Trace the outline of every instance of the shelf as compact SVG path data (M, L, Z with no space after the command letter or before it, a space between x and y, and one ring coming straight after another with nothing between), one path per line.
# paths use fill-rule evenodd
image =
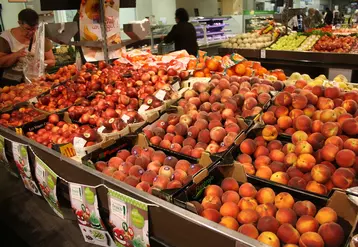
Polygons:
M222 31L218 32L215 32L207 33L207 36L222 35L226 34ZM201 37L205 35L202 33L197 33L197 36Z
M226 24L214 25L207 25L206 28L209 29L222 28L226 26L229 26L229 24L228 24L224 23ZM205 26L203 25L200 26L199 24L199 26L195 26L195 29L200 29L198 30L205 28Z

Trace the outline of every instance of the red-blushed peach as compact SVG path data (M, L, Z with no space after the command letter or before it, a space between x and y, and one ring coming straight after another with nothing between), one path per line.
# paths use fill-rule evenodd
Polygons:
M249 163L243 163L242 166L243 166L246 173L247 174L251 175L255 175L256 171L253 165Z
M312 146L313 150L317 150L321 149L324 145L324 143L326 139L321 133L314 133L310 135L307 141L311 146Z
M202 205L204 209L212 208L213 209L220 210L221 204L222 206L221 200L218 196L208 195L207 197L206 195L202 201Z
M201 214L201 216L209 220L213 221L217 223L219 223L221 219L221 216L219 212L217 212L219 211L211 208L207 208L209 209L204 209Z
M325 244L325 246L329 247L333 247L340 246L343 244L345 236L343 228L339 225L336 223L332 222L330 223L326 223L320 226L318 233L322 238Z
M128 175L122 171L115 171L112 176L114 178L120 181L124 181L125 179Z
M350 99L348 100L343 101L342 106L347 112L351 114L355 114L358 109L358 105L356 101Z
M299 241L300 237L300 233L290 224L285 223L280 226L277 232L277 235L280 240L284 243L291 244L297 244Z
M319 183L323 184L329 181L331 177L332 174L330 168L323 164L318 164L313 167L311 171L311 175L314 181L318 182Z
M345 149L349 149L353 151L353 153L354 151L357 156L358 154L358 139L352 138L349 139L344 142L344 147Z
M312 118L312 117L316 110L315 106L314 106L310 104L308 105L303 109L304 115L308 116L308 117Z
M262 136L257 136L254 140L254 141L257 145L258 146L265 146L265 147L267 146L267 142L265 140Z
M304 112L302 110L298 109L292 109L289 114L289 117L293 120L297 118L298 116L303 115L304 115Z
M312 154L313 152L313 148L311 144L307 141L301 141L296 143L296 147L295 151L296 155L305 154Z
M239 212L240 211L238 206L237 203L232 202L228 201L230 202L226 202L221 206L220 210L220 214L223 216L230 216L236 218Z
M279 118L283 116L288 116L289 114L289 109L285 106L278 106L275 111L275 114L276 118Z
M298 245L294 244L287 244L283 245L283 247L300 247Z
M166 157L166 154L164 152L160 151L155 151L152 153L151 160L152 162L157 161L162 164L163 164Z
M269 246L274 247L280 247L280 241L278 237L274 233L270 232L262 232L257 239L259 241Z
M292 97L290 93L288 92L280 92L275 98L275 105L282 106L288 106L292 104Z
M251 155L255 152L256 148L256 143L251 139L247 139L243 141L240 145L240 151L245 154Z
M167 186L170 181L168 177L167 176L159 175L155 177L153 181L153 187L155 187L162 190L167 188Z
M268 124L273 125L277 123L277 118L275 116L274 112L268 111L269 112L265 112L262 116L262 121L266 124Z
M310 154L303 154L299 155L297 160L296 167L302 171L303 172L307 172L311 171L311 170L316 164L316 159Z
M276 218L280 224L288 223L292 225L293 226L295 226L297 221L297 216L294 211L290 208L281 208L280 210L279 208L276 214Z
M332 144L338 147L340 151L342 149L343 149L344 142L343 141L340 137L336 136L331 136L333 137L329 137L325 142L325 145L330 144Z
M323 97L319 97L316 107L317 105L318 109L322 110L329 109L334 109L334 104L333 100L332 100L328 98Z
M348 149L344 149L339 151L338 152L336 156L336 163L341 167L343 167L348 168L353 166L354 165L356 156L354 152Z
M223 192L222 188L217 185L210 185L205 188L205 190L204 195L206 196L213 195L211 196L216 196L220 198L222 197L223 193Z
M271 169L267 166L261 166L263 167L259 167L256 172L255 176L261 178L268 180L270 180L271 177L273 173L272 173Z
M270 203L274 203L276 194L275 193L271 188L265 187L266 188L262 188L257 192L256 196L256 199L259 204Z
M275 198L275 204L276 208L280 209L281 208L292 208L295 202L293 198L289 193L285 192L280 192Z
M257 239L259 235L259 233L255 226L252 224L244 224L239 227L238 232L254 239Z
M284 133L291 136L295 133L296 130L293 128L289 128L285 130Z
M320 116L320 120L324 123L329 122L336 122L337 120L337 116L335 111L331 109L326 109L328 110L323 110Z
M298 142L303 141L307 141L308 139L308 134L306 132L302 131L297 131L292 135L291 140L292 138L292 142L295 146Z
M187 173L182 170L178 169L179 170L175 170L173 174L171 179L174 180L176 180L182 183L183 185L187 180L188 178Z
M356 136L358 133L358 123L356 119L346 119L342 124L341 128L344 133L349 136Z
M307 183L306 190L314 193L322 195L326 195L328 192L326 187L324 187L326 186L315 181L311 181Z
M187 171L188 176L193 176L203 168L201 165L197 164L191 164L188 169L188 173Z
M262 135L265 140L268 141L276 140L278 136L278 132L276 128L275 127L275 126L270 125L266 125L262 131Z
M229 216L226 216L222 217L220 222L219 223L219 224L224 226L232 230L237 231L239 227L239 224L235 218Z
M169 157L166 157L163 163L164 166L169 166L173 168L175 168L176 164L178 163L178 159L172 156L167 156Z
M299 177L301 177L302 178L304 174L296 167L295 166L291 166L291 168L290 166L286 172L290 178Z
M298 220L296 224L296 228L299 232L301 234L308 232L317 232L319 227L319 224L317 220L313 217L309 215L302 215Z
M324 225L322 224L333 222L337 222L338 219L337 214L332 208L328 207L322 207L317 213L315 217L315 219L320 223L318 224Z
M292 119L288 116L284 116L280 117L277 121L278 126L282 129L285 130L291 127L292 125Z
M335 187L332 181L333 180L329 180L326 184L325 182L325 187L326 187L328 192L329 192Z
M260 217L260 218L266 216L270 216L274 217L276 215L277 209L272 203L264 203L266 204L261 204L256 207L256 211L257 211Z
M283 146L282 151L285 155L286 155L290 153L294 153L295 151L296 146L292 143L287 143Z
M249 155L245 154L241 154L237 157L237 161L241 163L252 163L252 159Z
M306 107L308 102L307 98L303 95L297 94L293 94L292 101L292 107L295 109L301 109L301 110L305 108Z
M267 156L269 155L269 151L268 148L267 148L263 146L258 146L255 151L254 153L254 157L257 158L260 156Z
M270 232L277 233L278 227L279 229L280 224L275 217L271 216L264 216L258 219L257 229L261 232L269 231Z
M141 177L141 181L143 181L149 183L150 187L153 183L153 181L156 176L157 176L156 172L155 172L151 170L146 170L148 171L145 171Z
M127 184L133 186L131 187L136 187L139 183L140 182L139 178L133 176L129 176L125 178L124 182Z
M256 160L255 158L254 165L256 169L258 169L263 166L267 166L271 163L271 159L267 156L259 156Z
M218 143L222 142L225 137L227 133L225 129L221 127L217 127L213 128L210 132L210 138Z
M282 162L282 163L284 162L285 154L280 150L275 149L277 150L272 150L269 155L269 158L273 161Z
M337 136L340 132L340 128L338 124L339 123L332 122L328 122L323 124L321 131L324 137L328 138L333 136Z
M352 114L346 113L341 114L338 118L337 121L338 122L340 126L342 126L344 121L348 119L352 119L353 118Z
M306 186L307 186L307 182L303 178L299 177L294 177L290 179L288 183L288 186L295 188L296 188L300 189L305 190Z
M307 232L303 234L302 234L299 241L299 246L302 247L324 247L324 242L320 235L318 233L312 232Z
M203 119L199 119L194 123L193 127L194 126L200 130L200 131L208 128L208 124L207 120Z
M184 170L182 171L187 172L190 166L190 163L188 161L184 160L179 160L175 166L175 170Z
M136 188L142 191L147 192L148 192L148 191L150 188L150 184L146 182L143 181L141 182L138 184L137 184Z
M281 141L277 140L273 140L269 142L267 146L268 150L270 151L278 149L282 149L283 145Z
M309 117L305 115L300 115L302 116L298 116L294 121L294 127L297 131L298 130L304 131L308 133L311 131L312 124L312 120Z
M258 205L257 201L255 199L248 197L244 197L242 198L241 198L238 204L238 206L240 210L251 209L255 210Z
M284 161L284 165L287 167L285 168L289 168L296 165L298 158L296 154L294 153L289 153L285 156Z
M320 133L322 129L323 125L323 123L319 120L315 120L312 122L312 126L311 130L313 130L310 132L315 133Z
M342 189L346 189L351 187L354 181L354 174L350 169L346 168L338 168L333 174L331 178L332 181L335 186Z
M169 182L166 189L179 189L183 187L183 185L180 181L176 180L173 180Z
M229 178L226 178L222 181L221 186L221 187L224 192L229 190L238 191L239 191L239 185L237 181L233 178L231 177L227 177Z
M255 187L250 183L245 183L241 185L239 189L239 195L242 197L248 197L255 198L255 197L257 193L257 191Z
M253 209L244 209L237 215L237 219L240 224L254 224L258 221L259 217L258 213Z
M294 204L293 209L297 215L297 216L302 217L300 216L308 215L314 217L316 214L317 210L315 205L311 202L306 200L307 201L299 201Z
M270 179L271 181L282 184L287 185L290 179L288 175L286 174L288 173L282 172L277 172L273 174Z
M236 191L229 190L225 192L224 192L221 199L222 199L222 203L230 202L234 202L234 203L238 204L240 200L240 196L239 195Z
M337 87L326 87L324 93L324 97L332 99L339 98L340 94L340 89Z
M326 161L334 161L337 154L339 150L338 147L332 144L328 144L323 147L321 152L322 158Z

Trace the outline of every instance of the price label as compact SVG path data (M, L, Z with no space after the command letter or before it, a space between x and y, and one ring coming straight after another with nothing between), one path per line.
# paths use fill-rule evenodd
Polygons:
M83 196L82 191L82 187L80 185L74 184L70 184L70 188L71 188L70 194L71 198L82 202L83 201L82 194Z
M98 128L97 132L99 133L103 133L104 129L105 131L105 126L100 126L102 127Z
M31 103L35 103L33 104L38 103L38 101L37 97L36 97L29 99L30 104Z
M128 120L131 118L125 114L122 116L122 120L126 123L128 123Z
M150 108L148 105L145 104L141 105L142 106L138 109L138 113L143 113L148 109Z
M87 141L84 139L79 137L75 137L74 140L74 148L76 152L77 155L80 156L85 156L86 154L84 148L85 144L86 146Z
M35 169L36 177L42 182L43 182L45 177L45 171L41 165L37 164L36 165Z
M261 53L260 57L264 59L266 59L266 51L267 50L263 49L259 52Z
M178 92L180 89L180 85L179 81L175 83L172 85L172 87L173 91Z
M164 101L165 95L166 97L166 92L164 90L160 90L156 93L155 97L160 100L163 101Z

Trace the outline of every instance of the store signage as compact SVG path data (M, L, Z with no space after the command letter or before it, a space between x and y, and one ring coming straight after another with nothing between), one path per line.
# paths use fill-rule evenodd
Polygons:
M148 205L130 197L123 194L110 189L108 190L109 209L110 213L109 217L115 242L118 247L127 246L139 246L148 247L150 246L149 239L149 228Z
M98 202L97 198L96 187L73 183L69 183L69 190L71 205L73 210L77 217L78 224L84 238L85 242L101 246L116 246L113 241L105 227L99 213L98 206Z
M12 149L13 157L19 172L21 178L23 182L26 189L39 196L41 196L41 193L32 176L29 162L28 151L27 146L20 143L14 142L12 142Z
M58 178L57 174L54 173L51 168L48 167L35 153L35 176L38 182L41 191L43 196L48 203L49 205L58 216L63 219L64 217L59 204L57 197L57 182Z

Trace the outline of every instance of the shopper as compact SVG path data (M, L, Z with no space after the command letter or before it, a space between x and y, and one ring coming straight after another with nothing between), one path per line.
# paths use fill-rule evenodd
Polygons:
M333 13L327 6L326 10L326 14L324 20L325 24L328 25L332 25L333 19Z
M3 69L0 82L0 87L7 85L14 85L23 82L23 72L22 74L23 61L28 52L30 43L33 39L38 26L39 18L38 14L33 9L23 9L18 15L18 21L19 27L4 31L0 36L0 69ZM52 49L52 45L51 40L45 39L45 64L50 67L55 65L56 61ZM35 53L34 49L35 45L33 45L30 52Z
M318 10L311 8L308 11L308 16L305 21L305 24L306 28L314 28L318 27L323 24L323 20L322 16Z
M177 25L174 25L172 29L168 35L164 39L164 43L168 43L175 42L175 50L182 50L184 49L191 55L197 56L198 48L197 40L196 31L194 27L189 21L189 15L187 11L183 8L176 9L175 18Z

